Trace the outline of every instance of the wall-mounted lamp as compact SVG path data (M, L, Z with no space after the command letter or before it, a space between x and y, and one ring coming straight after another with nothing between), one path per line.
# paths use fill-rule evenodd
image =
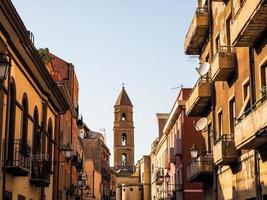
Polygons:
M3 53L0 53L0 89L2 89L3 81L7 78L8 72L11 66L11 60L10 56L7 55Z

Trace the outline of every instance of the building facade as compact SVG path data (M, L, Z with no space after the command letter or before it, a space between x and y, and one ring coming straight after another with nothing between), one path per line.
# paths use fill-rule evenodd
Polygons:
M203 188L201 183L192 183L188 182L187 177L187 171L188 165L191 161L191 157L190 150L192 148L192 144L198 146L200 151L205 152L204 146L204 140L200 132L195 131L194 123L199 119L194 117L187 117L185 112L185 103L192 89L185 88L181 88L178 96L173 106L168 119L165 126L164 125L163 133L166 134L167 139L168 165L169 163L168 176L168 195L167 199L177 199L192 200L203 199Z
M84 126L84 136L82 140L83 147L84 149L85 159L89 161L90 159L93 163L93 173L99 173L101 177L99 186L100 188L101 195L99 199L103 200L107 200L110 199L110 179L111 181L110 168L109 161L110 153L109 149L105 143L104 138L104 136L100 133L92 131L85 125ZM93 176L89 176L88 179L89 179L94 178ZM94 183L94 187L96 186Z
M67 101L63 97L62 93L50 74L34 46L29 33L20 18L14 7L10 1L0 1L0 16L1 20L0 29L0 46L1 64L8 62L10 67L5 78L1 84L0 97L0 126L1 148L1 165L3 170L1 172L1 199L7 200L16 199L53 199L53 195L56 191L54 186L56 179L53 167L57 160L56 153L59 144L55 143L59 134L59 127L60 115L66 112L69 106Z
M151 198L159 200L159 199L163 199L167 198L168 194L167 187L167 183L165 180L165 176L167 175L169 166L168 162L167 141L166 135L163 132L164 127L168 119L169 115L170 114L162 113L158 113L157 115L158 129L159 130L158 134L158 138L153 142L150 156L151 162Z
M237 0L215 1L199 0L197 9L185 39L185 54L190 55L199 55L200 64L204 64L199 69L201 76L194 87L186 103L186 112L187 116L203 117L206 121L206 126L201 133L205 139L205 148L213 152L205 155L200 154L195 160L198 165L191 164L188 171L188 181L193 182L203 182L205 199L267 199L266 165L266 127L267 123L266 114L266 102L267 42L266 38L267 14L267 4L265 0Z
M59 136L56 141L57 141L59 147L56 154L58 157L58 164L56 165L54 170L56 175L58 173L59 177L55 184L57 188L55 188L56 193L53 194L56 199L73 199L78 196L77 191L77 182L79 174L82 170L83 166L83 150L81 144L77 122L78 122L79 108L78 102L79 90L79 86L74 67L71 63L67 62L60 58L52 54L47 51L45 55L43 52L43 60L57 85L60 89L64 97L68 102L69 108L65 114L61 114L59 118L60 122L60 132Z

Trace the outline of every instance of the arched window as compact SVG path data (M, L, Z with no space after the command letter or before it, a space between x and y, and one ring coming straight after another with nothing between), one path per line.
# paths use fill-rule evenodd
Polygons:
M48 132L48 137L49 137L47 141L47 152L50 162L52 159L52 147L53 131L52 122L51 117L48 122L48 129L47 134Z
M24 95L22 102L22 107L23 111L22 112L22 132L21 139L22 143L27 144L28 128L28 100L26 95Z
M127 137L125 133L123 133L122 136L122 146L126 146L127 144Z
M122 113L122 121L126 121L126 113Z
M126 166L127 164L127 157L126 153L123 153L122 156L122 166Z
M37 107L35 107L34 112L34 121L33 138L33 154L40 154L41 152L41 132L39 128L39 116Z
M10 161L14 160L13 159L14 142L15 128L15 122L16 104L16 97L15 84L12 82L11 81L9 95L10 95L9 104L9 123L8 140L8 147L7 145L8 151L7 160Z

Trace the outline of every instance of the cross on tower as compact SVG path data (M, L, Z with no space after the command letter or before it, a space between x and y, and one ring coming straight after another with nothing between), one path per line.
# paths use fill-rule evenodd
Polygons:
M126 85L124 81L123 81L121 85L122 85L123 88L125 85Z

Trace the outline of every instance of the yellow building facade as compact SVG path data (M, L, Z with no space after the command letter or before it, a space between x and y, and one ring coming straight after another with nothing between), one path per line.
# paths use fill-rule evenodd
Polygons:
M38 54L32 42L28 31L24 26L15 9L10 1L0 1L0 8L1 28L0 37L0 48L1 56L10 58L10 69L6 78L3 82L0 93L0 125L1 147L1 163L3 167L1 174L1 191L2 199L53 199L54 181L53 171L54 171L55 150L56 146L54 142L58 134L59 115L65 112L68 106L59 89L56 85Z
M185 39L185 54L190 55L198 55L201 65L198 69L201 76L194 87L186 104L186 112L188 116L202 117L205 127L202 128L202 133L205 140L205 148L189 166L187 178L191 182L203 182L203 186L205 199L267 199L266 170L266 128L267 122L265 109L266 101L267 43L266 39L267 13L266 1L258 0L232 0L227 1L199 0L197 9Z

